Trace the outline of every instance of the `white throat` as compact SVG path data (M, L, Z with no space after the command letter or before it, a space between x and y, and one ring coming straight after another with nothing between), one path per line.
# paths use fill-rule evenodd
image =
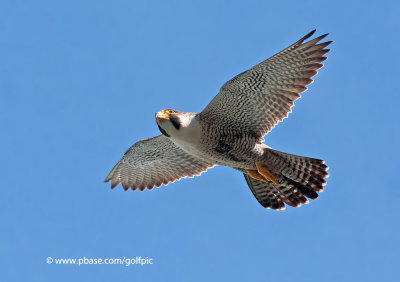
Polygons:
M171 140L177 145L187 151L191 153L195 153L197 147L200 143L201 131L200 123L198 121L198 116L185 116L180 117L181 125L180 130L176 130L167 131L170 135Z

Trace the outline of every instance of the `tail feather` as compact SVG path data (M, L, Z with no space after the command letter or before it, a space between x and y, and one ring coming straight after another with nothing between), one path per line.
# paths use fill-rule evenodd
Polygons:
M260 181L255 179L251 177L246 173L243 174L253 194L261 205L266 208L272 208L270 209L280 210L285 209L285 205L279 192L276 188L274 184Z
M269 149L265 149L263 165L275 175L280 184L274 184L270 182L265 182L252 178L245 173L245 177L248 184L253 193L260 204L267 208L278 209L284 209L280 203L289 205L294 207L298 207L302 204L308 204L307 198L314 200L318 198L318 192L323 191L323 187L326 183L325 178L328 178L328 166L325 165L323 160L316 159L298 156L285 153Z

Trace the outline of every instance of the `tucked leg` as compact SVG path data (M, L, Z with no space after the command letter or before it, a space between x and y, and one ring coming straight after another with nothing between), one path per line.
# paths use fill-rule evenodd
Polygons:
M247 170L246 168L246 172L253 178L264 182L268 182L268 180L263 177L257 170Z
M279 184L280 183L276 180L276 176L272 174L269 170L260 163L256 163L256 166L259 174L260 174L268 181L270 181L275 184Z

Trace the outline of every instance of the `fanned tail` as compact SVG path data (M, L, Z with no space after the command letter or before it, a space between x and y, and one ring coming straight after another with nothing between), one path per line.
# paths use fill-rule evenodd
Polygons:
M273 181L271 180L271 176L267 177L270 181L264 181L256 179L249 174L244 174L246 180L251 190L256 198L264 208L280 209L284 209L286 204L295 207L299 207L303 204L308 204L308 198L313 199L318 198L318 192L323 191L323 187L326 183L325 178L328 178L327 167L322 160L304 157L281 152L267 148L264 153L264 162L257 164L258 171L263 175L267 172L274 176Z

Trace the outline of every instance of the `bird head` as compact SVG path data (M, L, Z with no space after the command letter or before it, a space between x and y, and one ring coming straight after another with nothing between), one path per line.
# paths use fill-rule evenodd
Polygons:
M161 133L168 137L171 137L171 135L176 135L181 129L186 127L189 125L192 118L195 114L190 113L186 113L175 110L170 109L166 109L156 113L156 121L158 126Z

